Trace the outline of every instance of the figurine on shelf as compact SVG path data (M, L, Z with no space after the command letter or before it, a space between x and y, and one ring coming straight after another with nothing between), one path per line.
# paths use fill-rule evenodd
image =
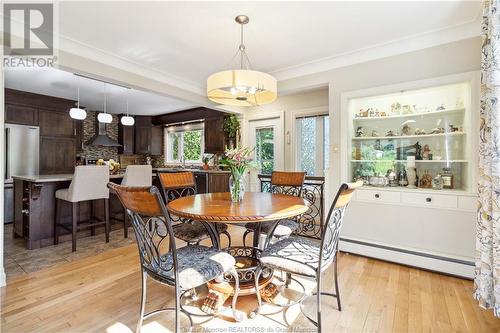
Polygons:
M425 144L423 148L422 159L425 160L432 160L432 156L430 148L428 144Z
M402 114L412 114L413 112L412 107L409 105L403 105L402 108Z
M440 104L437 108L436 106L436 111L444 111L446 108L445 109L444 104Z
M429 172L429 171L426 170L422 176L421 176L419 188L432 188L432 186L433 178Z
M414 146L415 148L415 159L418 160L422 160L422 147L419 143L418 141L417 141Z
M374 117L375 115L375 110L372 108L370 108L366 111L368 111L368 117Z
M391 111L390 111L392 115L396 115L400 114L401 110L401 104L399 102L395 102L391 104Z
M380 117L380 113L378 109L376 107L375 109L374 116L376 117Z
M398 133L392 130L389 130L386 134L387 137L397 136L398 134Z
M407 176L406 171L403 166L403 168L400 171L398 177L398 185L401 186L407 186L408 184Z
M381 112L380 113L380 117L386 117L387 115L387 113L383 111Z
M386 174L386 176L388 180L388 185L392 187L398 186L398 177L396 173L396 172L391 169L389 169Z
M415 120L408 120L402 123L402 125L401 134L405 136L407 135L411 135L411 129L410 124L412 124L416 122Z
M355 136L358 137L363 137L364 135L364 128L362 126L358 126L356 132Z
M374 137L378 137L379 135L378 131L376 130L372 130L371 136Z
M439 127L435 128L431 129L430 135L431 134L440 134L445 133L445 129L441 127Z
M459 128L454 126L455 125L451 124L449 126L449 132L453 133L454 132L458 132L459 130Z
M426 133L427 132L423 129L416 128L415 131L415 135L425 135Z
M442 177L440 173L439 173L433 178L432 183L432 189L438 190L442 190L443 188L443 181Z

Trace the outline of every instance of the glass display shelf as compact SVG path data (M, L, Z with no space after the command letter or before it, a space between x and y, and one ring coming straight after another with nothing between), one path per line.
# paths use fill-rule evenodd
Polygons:
M457 191L467 192L470 188L472 143L470 133L471 86L469 81L444 85L348 99L349 116L348 129L350 136L348 147L348 173L352 181L362 179L367 186L400 190L415 189Z

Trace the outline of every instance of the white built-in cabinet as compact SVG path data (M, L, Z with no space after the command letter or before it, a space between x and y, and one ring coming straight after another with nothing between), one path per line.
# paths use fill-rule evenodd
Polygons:
M343 141L341 147L341 165L340 176L342 181L364 180L365 184L355 195L353 202L349 207L342 235L341 249L383 259L472 278L475 235L475 214L477 202L477 174L479 121L479 74L475 72L454 75L342 93L341 128ZM433 188L427 181L451 172L453 176L453 187L446 189ZM414 188L398 185L404 183L404 175L414 164L419 181ZM397 179L390 182L387 176L393 177Z

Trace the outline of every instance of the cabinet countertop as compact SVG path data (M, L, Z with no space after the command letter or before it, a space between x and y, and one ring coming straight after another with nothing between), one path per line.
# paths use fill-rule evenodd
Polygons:
M73 174L54 174L50 175L32 175L16 176L12 176L13 179L21 180L31 182L37 183L56 182L71 181L73 177ZM123 177L123 173L118 173L120 174L116 174L110 175L110 179L114 179L121 178Z

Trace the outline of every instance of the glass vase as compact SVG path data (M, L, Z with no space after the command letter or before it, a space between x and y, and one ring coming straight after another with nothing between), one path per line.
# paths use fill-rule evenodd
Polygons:
M238 175L232 174L229 179L229 189L232 203L233 202L238 203L242 201L244 194L244 179L243 175Z

